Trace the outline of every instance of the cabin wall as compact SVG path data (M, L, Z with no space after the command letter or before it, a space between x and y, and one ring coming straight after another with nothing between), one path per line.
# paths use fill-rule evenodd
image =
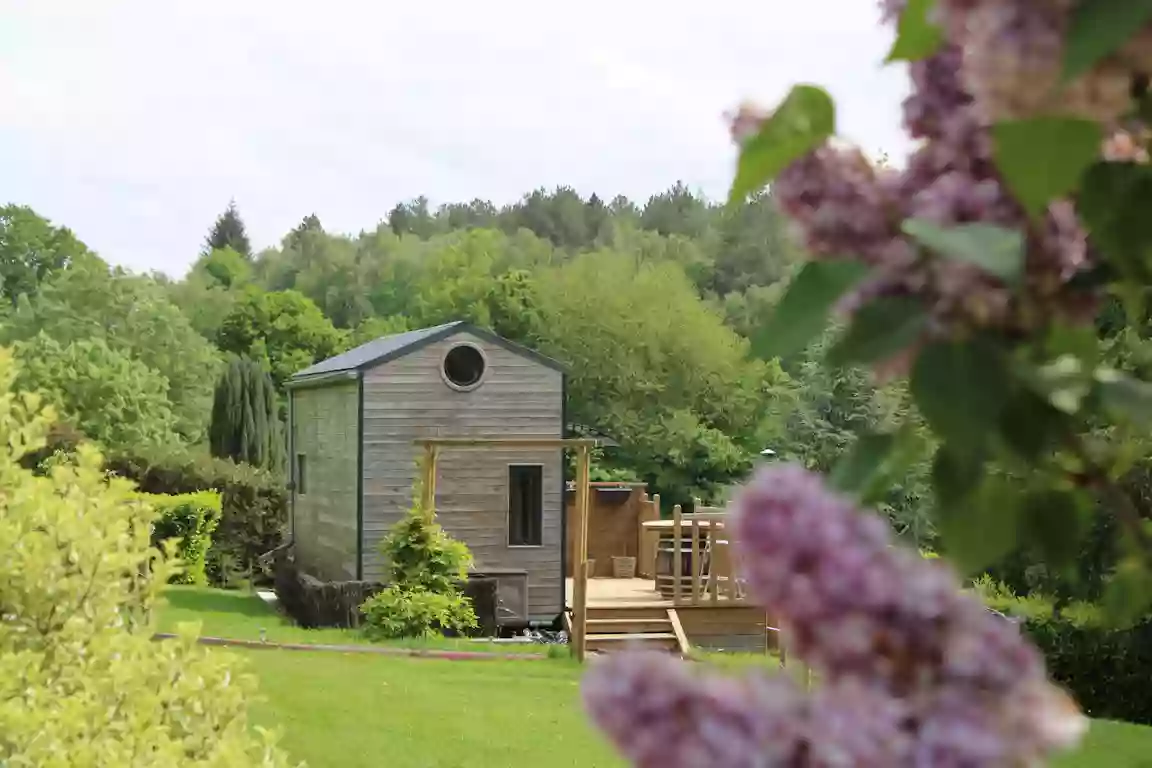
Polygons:
M358 384L354 380L311 388L296 389L293 393L293 477L298 483L297 455L305 455L305 491L294 490L294 527L295 550L298 566L303 572L324 580L347 580L357 578L357 526Z
M463 331L364 371L363 528L364 579L383 579L379 542L411 505L419 451L413 441L422 437L562 438L562 374L531 359ZM552 618L562 611L562 452L558 449L487 447L440 449L436 501L438 520L449 533L471 547L476 570L521 569L529 573L529 614L534 618ZM542 547L509 547L508 543L508 465L521 463L543 465ZM441 361L448 350L464 340L480 348L488 359L484 382L477 389L466 392L454 391L441 377Z

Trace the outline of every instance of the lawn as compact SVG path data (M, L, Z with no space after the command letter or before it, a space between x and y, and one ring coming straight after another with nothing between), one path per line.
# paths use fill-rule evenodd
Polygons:
M254 704L253 717L258 724L283 730L283 745L296 760L305 760L311 768L353 768L386 765L390 768L495 768L519 764L608 768L624 765L586 722L578 696L581 667L566 659L475 661L451 661L330 652L237 650L260 679L262 699ZM160 616L161 631L171 631L180 622L201 621L203 634L238 639L259 639L262 627L269 641L348 644L367 643L357 632L338 630L305 630L291 626L255 595L191 588L171 588ZM1095 720L1082 752L1056 762L1056 768L1152 768L1152 728ZM730 670L770 661L744 654L721 658L711 653L703 658ZM414 643L421 647L489 648L483 644L454 640Z
M197 587L171 586L165 592L165 602L158 614L159 632L174 632L178 624L186 622L201 622L201 636L243 640L259 640L264 639L269 642L341 645L382 645L411 648L546 654L550 647L536 644L489 643L447 638L417 639L373 643L357 630L331 629L306 629L296 626L253 593ZM551 646L554 654L559 647Z

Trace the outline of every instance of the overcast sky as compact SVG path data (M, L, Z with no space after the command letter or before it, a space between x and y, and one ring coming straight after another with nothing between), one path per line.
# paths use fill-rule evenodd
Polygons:
M385 2L321 0L0 0L0 201L26 204L74 231L105 258L128 267L184 274L216 215L235 197L256 248L274 244L305 215L315 211L328 230L353 232L374 227L395 203L424 193L435 203L481 198L506 203L539 186L571 185L583 194L626 194L640 201L680 180L717 198L725 193L733 159L721 113L747 96L773 103L797 80L828 86L840 106L840 133L871 151L906 152L897 108L907 85L904 71L880 66L892 32L877 25L876 3L866 0L584 0L578 4L522 0Z

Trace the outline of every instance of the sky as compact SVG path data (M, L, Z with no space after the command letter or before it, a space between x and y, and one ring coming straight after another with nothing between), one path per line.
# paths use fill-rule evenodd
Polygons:
M434 204L483 198L503 205L536 188L563 185L607 198L623 193L640 202L680 181L715 198L724 196L735 160L722 115L747 97L774 105L797 81L823 85L837 99L839 134L869 151L900 157L909 149L899 125L899 104L908 86L904 69L880 65L892 38L872 0L589 0L565 4L523 0L387 2L360 0L0 0L0 202L25 204L71 230L108 261L141 271L159 270L178 278L191 266L215 217L235 198L255 248L274 245L307 214L316 212L327 230L352 233L374 228L395 203L425 194Z

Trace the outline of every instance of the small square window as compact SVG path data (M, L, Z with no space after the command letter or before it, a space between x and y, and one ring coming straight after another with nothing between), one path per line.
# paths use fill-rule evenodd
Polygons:
M543 467L539 465L509 465L509 531L508 542L510 546L540 546L542 542L543 500Z
M296 459L296 476L295 489L297 494L301 495L305 494L307 489L306 458L305 454L297 454Z

